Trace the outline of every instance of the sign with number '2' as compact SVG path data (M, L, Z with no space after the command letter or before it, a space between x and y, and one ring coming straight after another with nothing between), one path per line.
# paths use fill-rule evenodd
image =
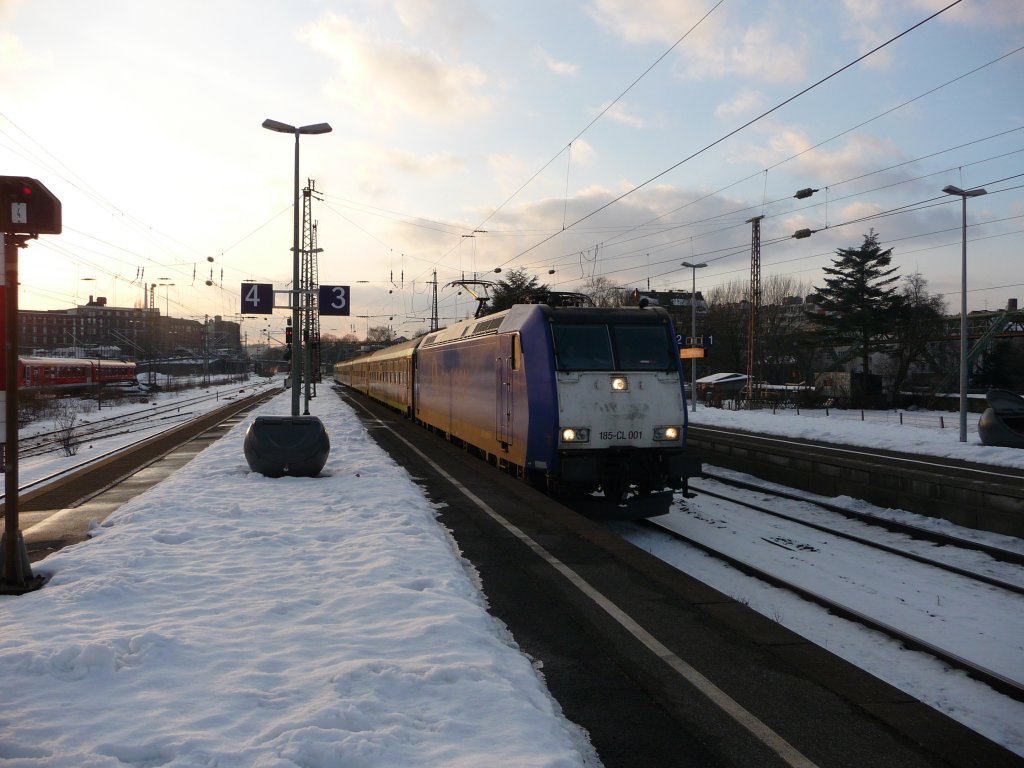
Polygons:
M274 307L274 291L273 284L243 283L241 287L241 306L242 314L272 314Z
M331 285L320 285L318 295L318 306L320 315L337 316L348 316L350 303L349 286Z

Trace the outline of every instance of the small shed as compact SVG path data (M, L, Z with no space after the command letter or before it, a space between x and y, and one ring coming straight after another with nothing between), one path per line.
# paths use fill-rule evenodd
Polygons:
M748 378L746 374L734 373L715 373L695 380L698 387L698 395L706 404L721 408L722 401L728 399L736 399L745 386Z

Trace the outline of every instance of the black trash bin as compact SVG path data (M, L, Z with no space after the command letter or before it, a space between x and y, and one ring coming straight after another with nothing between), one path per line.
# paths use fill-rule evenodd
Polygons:
M1024 448L1024 398L1009 390L993 389L987 393L986 398L988 406L980 418L978 428L983 445Z
M317 416L261 416L256 418L246 431L244 443L244 452L250 469L269 477L293 476L316 477L326 464L330 448L329 438L325 428Z

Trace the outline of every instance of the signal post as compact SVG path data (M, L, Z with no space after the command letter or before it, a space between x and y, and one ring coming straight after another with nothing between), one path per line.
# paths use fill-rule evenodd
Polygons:
M0 297L0 333L4 340L4 353L0 361L0 399L4 400L0 415L0 439L5 477L4 529L0 551L0 594L21 594L40 588L46 580L40 576L33 576L18 519L18 318L18 250L40 234L60 234L62 229L62 213L60 201L37 180L25 177L0 176L0 227L4 240L4 260L3 281Z

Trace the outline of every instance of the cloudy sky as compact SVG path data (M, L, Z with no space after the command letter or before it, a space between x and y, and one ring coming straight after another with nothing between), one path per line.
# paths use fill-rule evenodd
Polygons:
M409 335L429 322L432 275L436 269L441 324L472 314L475 303L448 282L522 267L559 290L574 290L595 276L625 287L689 289L692 274L681 261L707 262L697 278L698 291L750 279L751 217L761 215L761 280L782 275L805 287L819 284L838 247L858 247L873 227L903 276L919 272L956 312L960 297L961 203L941 189L985 187L989 195L968 201L969 308L995 310L1024 293L1024 7L1018 0L963 0L931 19L953 0L799 2L795 0L553 0L509 3L478 0L177 0L0 0L0 173L38 178L64 202L64 232L32 243L19 257L23 308L66 308L101 294L114 306L143 306L147 284L158 283L156 305L175 316L238 315L244 279L290 288L294 139L260 128L266 117L296 126L328 121L334 132L301 139L301 180L314 179L320 283L352 285L353 317L323 319L322 332L342 334L384 324ZM271 318L245 321L250 340L268 328L279 334L288 313L281 309ZM807 186L819 191L804 200L792 196ZM815 232L804 240L790 237L804 227Z

